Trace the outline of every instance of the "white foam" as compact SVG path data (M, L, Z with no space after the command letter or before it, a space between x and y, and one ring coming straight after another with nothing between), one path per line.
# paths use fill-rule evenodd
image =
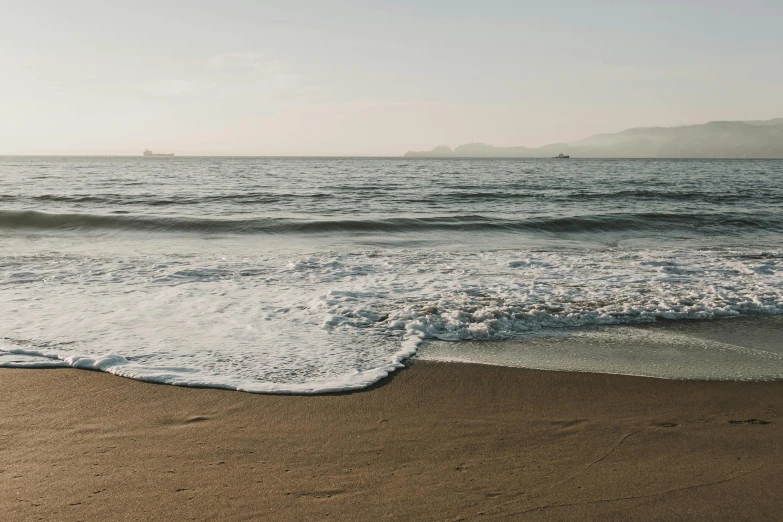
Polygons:
M315 393L358 389L371 385L401 366L422 339L461 340L494 340L525 337L548 331L570 332L576 326L636 324L663 319L709 319L750 314L777 314L783 312L783 253L715 250L494 251L478 252L384 250L361 252L320 252L301 255L265 252L262 244L226 251L201 249L188 253L157 252L146 255L135 254L139 246L102 244L88 252L83 245L71 255L32 253L0 258L0 366L69 366L99 370L137 379L180 385L208 386L267 393ZM742 378L766 377L751 366ZM693 366L711 364L707 357L694 356Z

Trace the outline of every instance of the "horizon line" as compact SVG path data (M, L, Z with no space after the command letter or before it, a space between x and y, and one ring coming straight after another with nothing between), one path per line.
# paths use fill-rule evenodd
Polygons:
M671 129L694 126L701 126L713 123L735 123L752 124L749 122L767 122L777 120L783 120L783 116L764 119L738 120L711 120L701 123L691 123L669 126L658 126L660 125L630 127L619 131L597 133L569 142L552 142L538 147L523 145L497 146L481 141L476 141L460 145L454 148L448 146L452 151L463 145L483 144L498 148L523 148L534 150L561 145L565 146L594 137L621 133L633 130L658 129ZM274 154L270 155L240 154L194 155L175 155L170 157L184 157L201 158L212 157L281 158L394 158L401 157L411 159L416 157L405 156L410 152L428 153L432 151L413 151L409 150L400 155L383 155L363 154L347 155L343 154L333 155L286 155ZM0 157L144 157L134 154L93 154L71 153L0 153ZM625 158L615 157L608 157L604 158L594 157L592 159L779 159L775 158L697 158L629 157ZM542 157L508 156L493 156L486 158L504 159L547 159ZM434 158L422 156L418 159L481 158L484 156L454 156Z

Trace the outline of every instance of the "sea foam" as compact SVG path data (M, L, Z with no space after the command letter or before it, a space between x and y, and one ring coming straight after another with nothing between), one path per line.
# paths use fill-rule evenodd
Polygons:
M4 256L0 273L0 313L3 319L0 366L65 366L104 371L131 378L187 386L207 386L267 393L318 393L359 389L369 386L401 367L422 340L491 341L578 334L580 327L627 325L675 319L710 319L783 312L783 251L606 249L592 250L450 252L446 251L382 250L355 252L317 252L305 256L275 255L153 255L149 256L71 255ZM689 360L693 367L712 365L710 350L701 350ZM769 378L749 371L743 378ZM577 356L566 367L580 369Z

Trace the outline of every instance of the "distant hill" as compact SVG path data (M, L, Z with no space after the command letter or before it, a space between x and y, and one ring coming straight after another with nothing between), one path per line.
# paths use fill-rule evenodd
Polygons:
M537 148L518 147L498 147L481 143L461 145L453 149L441 145L431 151L407 152L404 157L528 157L532 158L551 157L561 153L574 157L589 158L783 158L783 118L763 121L714 121L703 124L672 127L645 127L629 129L618 133L600 134L573 142L552 144Z

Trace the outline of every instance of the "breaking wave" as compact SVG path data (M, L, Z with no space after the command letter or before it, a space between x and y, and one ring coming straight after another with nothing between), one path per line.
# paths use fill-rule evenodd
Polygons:
M414 218L408 217L377 219L328 219L312 220L264 217L240 218L203 218L183 216L170 217L164 216L120 214L54 213L35 211L0 210L0 229L67 230L115 230L198 233L257 234L368 232L402 233L414 231L511 231L550 234L583 234L613 232L697 231L704 234L720 234L735 235L751 232L773 232L783 230L783 220L778 216L762 217L756 214L724 213L673 214L667 213L613 213L550 218L505 219L477 214Z

